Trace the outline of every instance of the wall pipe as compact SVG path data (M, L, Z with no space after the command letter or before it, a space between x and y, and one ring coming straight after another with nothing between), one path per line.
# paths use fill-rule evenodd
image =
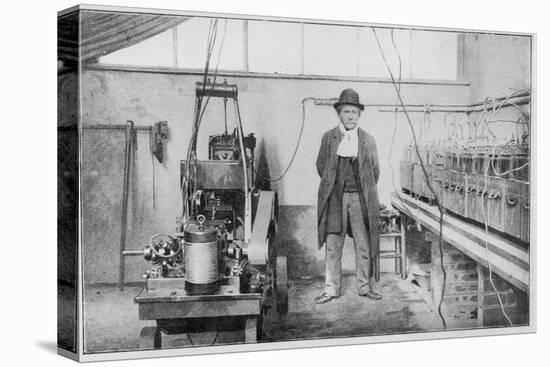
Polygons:
M80 128L87 130L125 130L128 126L124 124L83 124ZM74 125L66 125L57 127L58 131L64 131L77 130L79 126L72 124ZM133 129L135 131L151 131L153 126L134 126Z
M444 107L438 107L438 105L431 105L423 106L420 109L419 106L412 106L412 108L407 108L407 112L443 112L466 113L482 112L485 108L485 105L476 103L471 105L466 106ZM532 101L530 97L515 97L510 99L501 106L504 107L508 107L514 105L523 105L528 104ZM493 104L499 105L502 100L498 103L499 100L494 100L487 104L488 110L492 109ZM395 108L381 109L380 108L379 112L396 112ZM404 112L403 108L398 108L397 112ZM429 107L429 110L428 110L424 107Z
M83 124L81 129L100 130L123 130L127 128L127 125L113 124L115 125L105 124ZM150 131L152 130L152 126L133 126L132 129L136 131Z
M144 254L144 250L123 250L122 252L123 256L143 256Z
M125 132L125 157L124 166L123 189L122 203L121 226L119 260L119 285L120 291L124 289L125 258L124 255L126 244L128 205L130 170L132 145L134 125L133 121L127 121Z
M425 112L428 107L430 112L445 112L470 113L483 111L485 107L485 102L478 102L470 105L450 104L404 104L408 112ZM521 105L530 103L531 101L530 93L527 91L523 91L517 93L514 97L509 98L507 102L503 104L503 107L511 106L512 104ZM395 104L364 104L365 107L381 107L380 112L404 112L403 107L395 109ZM329 105L331 106L339 100L336 98L330 98L326 99L320 98L315 98L314 101L315 105ZM486 106L491 106L495 103L500 103L508 97L500 97L490 101Z

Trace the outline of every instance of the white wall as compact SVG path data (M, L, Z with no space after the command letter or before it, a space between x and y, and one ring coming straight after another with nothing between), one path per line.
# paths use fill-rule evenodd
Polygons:
M129 248L141 248L153 233L172 231L181 209L179 190L179 161L184 158L191 130L194 100L194 84L202 77L183 73L96 69L84 71L82 82L82 121L86 124L121 124L130 119L138 125L149 125L160 120L168 121L171 133L164 164L155 164L155 177L157 192L156 209L152 208L152 167L147 135L139 134L131 196ZM355 80L348 81L277 77L273 78L231 75L227 81L238 85L240 106L246 133L255 132L258 139L258 152L264 151L271 176L279 175L291 159L302 119L302 100L307 97L328 98L337 97L342 89L352 87L358 91L363 103L395 104L396 96L393 84L381 81ZM123 135L119 132L84 131L83 162L85 277L86 282L114 282L117 278L118 262L117 249L120 232L120 203L122 183ZM315 217L318 177L314 166L322 134L336 125L337 117L331 106L317 106L308 101L303 139L293 165L284 179L271 185L279 193L280 204L289 208L287 212L293 218L287 218L279 241L296 255L296 270L322 274L323 253L317 250ZM404 83L401 88L405 103L426 104L465 104L473 102L486 95L499 96L509 87L524 87L529 63L528 52L524 39L512 39L507 36L500 42L491 34L466 39L464 52L466 81L471 81L472 87L464 83ZM360 125L376 138L381 164L379 188L381 202L388 204L393 185L399 187L399 163L403 149L411 140L410 130L403 115L398 115L398 131L391 145L395 115L369 106L362 115ZM204 118L198 146L205 159L207 136L223 130L223 107L221 101L211 100ZM448 133L442 124L444 113L431 113L431 123L424 126L424 140L447 138ZM130 258L127 262L127 280L136 280L148 266L142 259ZM512 134L517 125L507 124L497 127L504 137ZM414 111L411 115L417 126L425 116ZM345 255L344 268L353 270L353 259ZM466 117L462 114L455 114L458 121ZM230 110L230 122L234 120Z
M200 76L169 73L134 72L107 70L86 70L82 77L82 123L87 124L122 124L131 119L137 125L149 125L160 120L168 121L170 132L165 163L155 165L156 209L152 209L152 167L147 134L139 133L130 201L128 248L141 248L153 233L173 231L175 220L182 208L179 190L179 160L184 159L190 134L193 115L195 81L201 80ZM291 158L302 119L302 100L307 97L329 98L338 96L342 89L352 87L358 91L364 103L395 103L395 94L392 84L384 82L232 77L227 81L238 85L240 106L246 133L253 132L257 134L259 149L263 143L271 176L276 176L285 168ZM83 134L83 162L82 166L84 211L85 273L87 282L111 282L117 279L117 249L120 233L120 224L124 137L123 132L86 130ZM271 186L279 193L281 205L315 207L319 179L315 170L315 162L323 132L337 125L337 116L332 106L316 106L308 101L303 139L293 165L284 179ZM361 126L373 135L377 141L382 169L379 187L381 200L389 204L389 196L392 189L391 171L388 164L394 114L381 112L376 108L367 108L362 116ZM468 96L467 85L447 84L403 84L402 91L406 103L465 103ZM223 131L223 106L221 101L212 99L203 120L198 146L206 159L207 136ZM398 167L403 146L410 142L410 134L404 119L401 115L392 156L396 186L399 186ZM129 258L127 262L128 280L137 279L148 265L141 259ZM304 251L315 251L315 225L296 223L310 234L308 242L298 244ZM436 129L438 116L434 115L432 129ZM413 118L422 120L422 115L415 114Z

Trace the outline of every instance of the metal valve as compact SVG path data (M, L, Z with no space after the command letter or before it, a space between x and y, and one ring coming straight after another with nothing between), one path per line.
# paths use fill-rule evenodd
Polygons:
M501 197L501 193L499 192L493 192L488 195L489 200L490 199L499 199Z
M510 195L507 195L506 198L506 202L509 206L513 207L514 206L518 203L518 198Z
M204 230L204 224L206 220L206 218L203 214L197 216L197 221L199 224L199 228L200 230Z

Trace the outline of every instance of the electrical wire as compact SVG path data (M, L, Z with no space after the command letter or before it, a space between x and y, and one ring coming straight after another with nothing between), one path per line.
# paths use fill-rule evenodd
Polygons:
M401 106L404 112L411 131L417 156L424 176L426 185L434 197L434 203L438 208L440 213L439 224L439 244L441 267L443 278L441 297L438 307L438 312L443 324L444 329L446 329L447 325L441 309L445 293L446 281L447 274L443 262L443 218L444 214L442 206L438 196L433 188L419 150L416 136L411 119L406 108L399 89L395 80L394 76L388 63L377 35L376 31L373 27L372 30L379 48L382 57L391 79Z
M494 160L491 160L491 166L493 169L494 174L497 176L504 176L510 173L515 172L521 170L529 165L529 162L527 162L521 166L513 169L508 170L504 172L497 172L494 166Z
M518 171L528 166L530 162L527 162L521 166L502 172L497 172L497 171L494 165L494 161L497 154L508 146L513 140L510 140L497 151L495 143L493 143L493 151L484 174L484 187L481 195L482 205L482 213L484 220L485 235L484 240L487 266L489 271L489 281L496 295L502 313L510 326L514 325L505 310L500 293L494 283L492 276L492 265L490 261L490 254L488 246L488 220L483 199L486 193L488 186L489 170L491 167L496 177L508 175L507 174ZM493 108L493 112L491 117L494 117L507 101L515 95L521 92L529 92L525 89L515 90L515 91L509 95L501 102L497 108ZM514 102L509 102L520 111L526 120L525 123L528 127L527 116ZM487 121L487 127L489 123L496 121Z
M493 145L493 153L489 161L488 165L492 170L495 176L501 177L514 172L519 171L530 165L529 161L518 167L507 170L503 172L498 172L495 166L494 165L494 157L499 154L503 150L511 143L513 142L513 139L507 142L507 143L500 147L498 151L497 152L496 147L497 146Z
M490 259L490 254L488 246L488 220L484 202L483 201L487 191L488 185L489 170L491 167L496 177L508 175L507 174L518 171L528 166L529 162L526 163L521 166L499 173L494 165L495 158L500 151L506 148L513 140L510 140L497 151L496 148L496 137L489 127L489 123L498 122L494 118L500 110L507 102L515 105L514 103L509 101L512 97L520 92L518 89L509 95L496 107L493 105L491 116L485 116L488 112L487 106L490 99L488 96L485 100L483 112L478 120L478 124L484 117L485 128L493 137L493 152L489 160L484 176L484 187L481 195L482 205L482 213L484 220L485 235L484 240L487 266L489 271L489 281L497 297L501 311L510 326L514 325L505 311L500 294L494 283L492 275L493 275L492 266ZM516 107L522 114L525 119L526 115L517 105ZM476 138L489 138L486 136L481 136L476 133ZM507 121L511 122L519 123L519 121ZM528 126L527 121L523 122Z
M196 145L198 137L198 132L207 106L210 100L216 81L218 73L218 68L221 57L226 32L227 20L225 22L223 35L214 72L212 74L214 77L211 86L210 91L203 106L202 103L206 89L206 85L208 81L209 64L214 48L217 36L217 25L218 20L216 19L212 28L212 33L209 39L209 45L207 53L207 60L205 70L205 76L201 93L199 97L199 108L200 112L194 124L194 127L192 135L192 143L188 146L193 152L193 158L196 164L197 157L196 156ZM187 167L190 167L191 157L189 157L187 161ZM196 174L197 164L194 165L195 173L194 177L198 176ZM193 186L190 191L191 192L195 191L195 187Z
M504 98L500 104L496 108L494 104L495 100L490 98L491 97L486 97L484 101L484 109L482 113L479 117L476 126L483 120L486 128L491 135L496 139L496 137L491 129L489 125L494 119L497 114L506 103L508 103L514 107L519 110L525 120L527 125L528 116L518 105L509 100L518 94L523 93L531 93L525 89L516 89ZM489 117L484 116L488 113L487 107L491 100L493 105L493 110Z
M406 117L412 132L415 149L426 181L427 186L434 196L434 200L440 211L439 226L439 243L441 267L443 274L443 281L440 301L438 307L438 312L443 324L446 329L446 322L441 312L441 308L444 297L446 284L446 273L443 262L442 236L443 226L443 209L438 197L432 187L420 154L414 128L402 99L399 86L396 84L395 79L387 62L375 29L372 29L386 67L389 73ZM485 211L485 206L482 201L482 210L484 219L485 229L485 246L488 269L489 269L489 280L497 296L502 313L510 325L513 326L509 316L505 312L501 297L494 283L492 276L492 266L489 259L488 238L488 223ZM502 176L515 171L520 170L527 166L529 162L519 167L500 173L496 172L494 168L494 159L496 155L496 148L485 171L485 183L482 195L482 200L486 192L488 183L488 172L490 167L492 167L497 176ZM485 117L488 112L487 107L489 99L487 98L484 104L484 109L478 120L473 126L477 128L484 117L485 128L493 137L496 141L496 137L489 126L489 118ZM521 91L517 90L502 101L496 109L493 105L492 119L507 101ZM516 105L516 107L526 119L527 115ZM456 125L454 129L456 132Z
M528 90L524 89L517 89L519 90L515 90L510 94L501 102L492 115L493 118L499 111L511 98L520 93L526 93L524 92L530 93ZM508 102L520 110L520 112L524 112L514 103L512 102Z
M400 190L397 189L395 182L395 170L394 172L392 157L393 159L393 149L398 129L398 122L399 110L398 112L399 105L399 101L396 97L395 107L393 132L392 134L388 158L388 163L390 168L392 185L394 189L394 191L398 197L402 205L406 210L410 217L415 219L415 223L414 225L416 228L419 224L418 218L413 216L413 215L405 204L400 194ZM393 47L398 58L399 67L398 82L398 90L401 91L402 69L402 61L401 56L399 52L395 43L394 34L394 30L392 29L390 34Z
M209 31L203 81L202 90L196 99L194 115L195 117L191 137L188 148L185 173L181 187L183 203L182 208L182 212L179 218L181 220L190 214L186 210L186 203L189 192L194 192L194 187L190 186L194 183L189 179L190 173L191 159L196 160L196 154L192 154L196 149L198 133L206 108L211 97L210 92L204 104L202 103L206 88L209 72L210 62L216 41L218 20L214 19L210 22ZM227 26L227 20L225 20L224 26L223 35L214 72L213 71L214 78L212 84L211 91L214 89L225 38ZM193 168L196 170L196 163Z
M245 208L250 208L250 199L251 201L250 193L248 172L247 165L247 158L246 149L244 146L244 134L242 126L242 121L238 102L238 98L234 98L234 109L236 114L238 127L237 125L239 140L239 147L241 151L241 158L243 167L243 171L245 202ZM251 228L251 212L245 209L245 218L244 237L245 241L249 241L251 234L250 228Z
M227 26L227 20L225 20L223 33L222 40L220 44L220 48L218 53L218 57L214 72L213 71L213 76L214 76L212 84L211 91L214 89L215 84L218 74L218 70L219 64L221 57L222 52L226 34ZM197 129L199 128L204 114L209 101L210 101L211 96L211 92L208 96L204 105L201 113L199 117L198 125ZM211 52L212 50L213 52L214 44L215 43L213 43ZM215 42L215 38L214 36L214 41L212 42ZM217 33L217 28L216 31Z
M212 44L215 39L213 32L216 28L217 23L217 19L210 20L206 51L206 57L204 71L202 92L196 98L194 110L194 118L191 136L188 147L186 158L186 164L185 173L181 184L182 198L183 199L181 216L177 219L185 221L186 217L189 215L186 203L190 192L194 191L190 187L192 181L190 178L190 163L192 154L196 143L195 139L196 139L198 119L202 110L202 100L204 95L209 69L211 54L213 48Z
M486 98L484 104L484 109L477 122L478 123L474 123L474 127L480 126L481 121L483 121L485 130L492 135L495 142L497 138L490 128L489 124L496 121L493 119L500 110L507 102L520 111L524 119L527 120L528 116L521 108L514 103L509 101L513 96L521 92L525 92L525 90L516 90L505 98L496 108L493 104L493 110L490 116L485 116L489 113L487 107L490 99ZM501 297L493 281L492 274L492 266L489 259L488 238L488 222L485 210L485 205L482 203L482 211L484 219L485 231L485 245L486 255L489 272L489 279L494 291L497 296L502 313L510 325L513 326L509 316L505 312ZM496 176L504 176L510 173L521 170L529 165L528 162L519 167L502 172L498 172L494 166L494 159L496 155L496 149L493 143L494 149L485 173L485 183L482 195L482 200L486 193L488 182L488 174L489 168L492 168ZM439 313L445 328L446 326L445 321L441 313L441 306L444 298L446 274L443 262L442 239L442 223L443 213L440 206L440 253L441 267L444 277L442 289L442 293L438 308ZM395 81L388 65L386 61L374 28L373 30L381 52L395 87ZM453 122L454 127L451 136L456 135L457 127L461 127L462 139L464 140L463 126ZM422 161L419 155L416 139L414 139L417 153L419 159L422 165ZM511 121L511 122L528 124L527 121L523 122L519 121ZM396 87L397 94L400 96L400 88ZM403 109L406 115L408 114L403 103ZM409 118L408 120L414 135L414 132ZM423 171L427 182L428 177L423 169ZM444 121L446 122L446 115Z
M280 175L274 178L265 177L262 175L254 168L253 169L256 175L261 179L268 182L275 182L281 180L287 173L291 167L296 157L299 148L303 133L305 124L305 112L306 114L305 105L305 101L315 100L315 97L307 97L302 100L302 121L297 141L291 158L287 166Z
M519 119L517 120L510 120L500 119L498 120L492 120L487 122L490 123L502 123L502 122L519 124L528 125L528 122L524 120Z
M192 181L190 177L190 165L193 149L192 147L194 143L195 135L196 119L200 109L201 100L201 96L197 96L195 103L194 112L195 119L193 125L192 131L191 138L189 142L188 150L186 160L185 173L182 178L181 189L183 203L182 206L182 211L179 220L185 221L189 214L187 205L186 204L188 197L189 193L193 191L189 186L192 185Z
M484 219L485 236L484 239L486 258L487 265L489 272L489 280L492 287L496 295L501 311L503 315L506 319L510 326L514 326L511 320L505 311L500 294L494 283L492 276L492 266L490 260L490 254L488 246L488 221L486 213L484 199L488 186L489 170L496 155L496 149L494 146L493 154L490 159L490 161L485 171L484 178L484 187L481 195L482 211L482 215Z

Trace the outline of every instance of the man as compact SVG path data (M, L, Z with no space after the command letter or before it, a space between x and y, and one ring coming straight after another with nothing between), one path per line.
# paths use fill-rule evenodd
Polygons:
M341 265L342 251L346 234L353 236L356 264L357 290L359 295L376 300L381 299L381 295L372 289L371 279L377 268L379 259L378 215L379 207L377 184L379 176L379 166L376 145L373 137L358 127L358 120L365 106L359 102L359 96L354 89L346 89L341 93L338 101L334 105L340 121L337 127L326 132L323 136L317 162L317 169L321 179L318 195L318 237L320 250L326 242L325 258L326 268L325 291L315 299L317 304L324 304L340 296L342 269Z

